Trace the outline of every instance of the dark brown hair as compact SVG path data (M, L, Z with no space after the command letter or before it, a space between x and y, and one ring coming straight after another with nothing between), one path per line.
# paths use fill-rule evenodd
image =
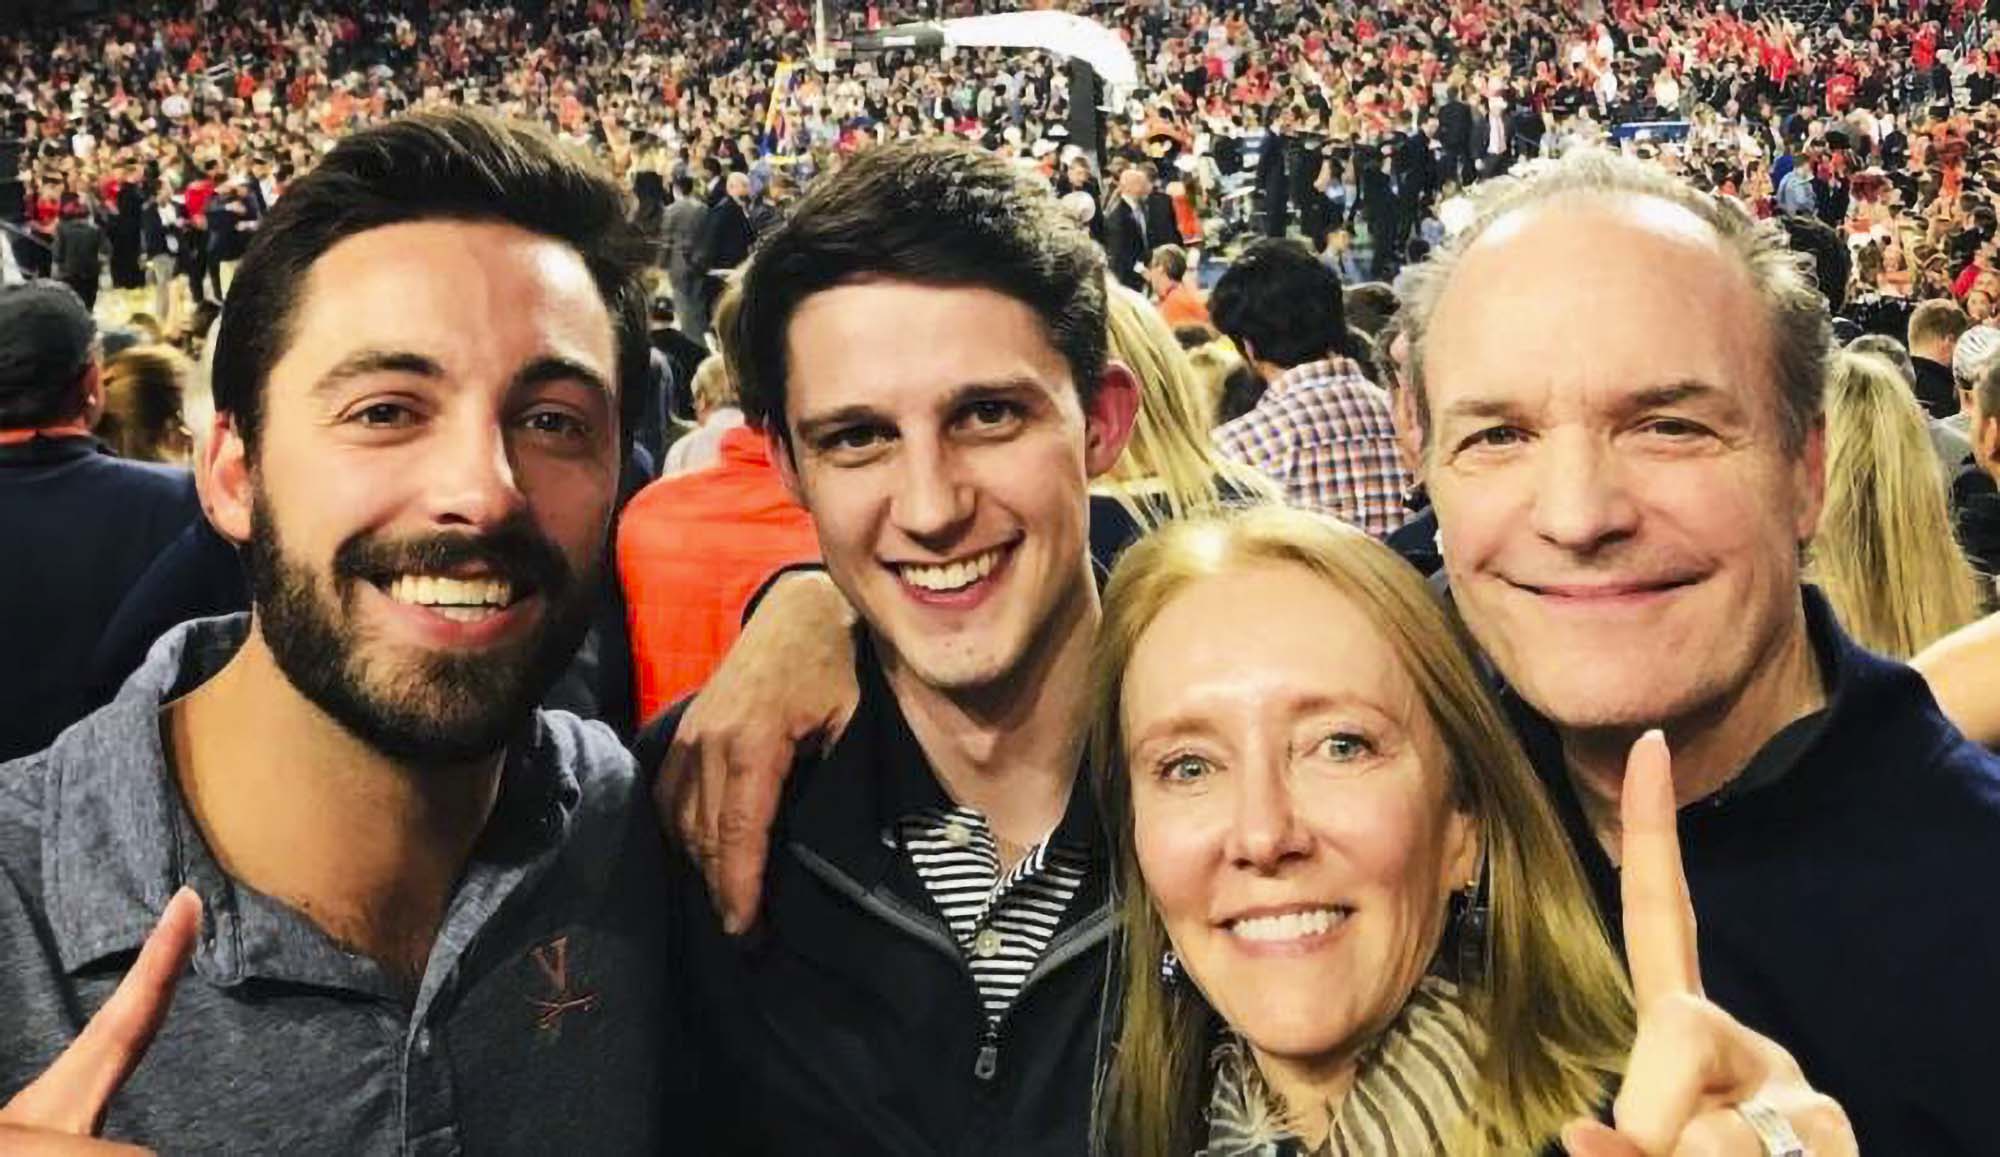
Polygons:
M1082 229L1063 213L1053 196L1000 158L961 141L932 139L875 146L860 154L837 173L819 179L798 203L790 218L758 248L743 277L741 305L732 325L717 325L748 419L787 438L788 325L800 304L815 293L868 278L891 279L945 287L988 288L1027 304L1042 319L1052 345L1065 357L1085 404L1091 400L1106 362L1107 325L1102 256Z
M621 186L586 155L568 150L542 129L464 109L417 112L343 138L314 169L287 188L257 233L231 287L214 353L213 386L216 409L230 413L254 454L266 380L288 344L303 287L313 264L340 241L363 232L400 223L438 219L506 223L569 245L583 259L613 319L617 332L622 437L629 440L648 389L650 366L644 273L649 263L649 244L631 219L631 201Z

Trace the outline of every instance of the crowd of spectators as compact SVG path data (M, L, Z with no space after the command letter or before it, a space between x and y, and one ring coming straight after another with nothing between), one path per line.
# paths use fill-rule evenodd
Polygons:
M0 38L0 110L24 139L20 214L33 243L15 246L28 272L56 271L92 301L102 279L177 332L194 328L192 305L215 300L268 205L340 135L411 107L472 104L543 123L603 156L658 227L674 199L739 205L735 229L684 230L661 262L687 277L730 265L803 185L867 141L947 133L967 135L1046 174L1109 245L1126 166L1143 169L1153 208L1131 239L1217 252L1241 229L1302 233L1350 280L1387 277L1450 229L1465 185L1575 144L1609 139L1757 210L1822 220L1844 240L1856 290L1871 301L1955 293L1984 321L2000 298L1994 251L1996 29L1974 0L1884 0L1792 12L1679 2L1572 4L1398 0L1375 4L1070 2L1120 31L1139 65L1140 87L1112 93L1099 155L1068 140L1068 73L1047 53L996 49L827 56L814 68L816 26L804 0L733 4L536 0L514 4L256 0L236 5L153 5ZM830 3L832 41L906 14ZM685 292L674 299L698 323L706 303Z
M823 29L804 0L725 5L680 2L255 0L241 4L146 4L0 37L0 131L19 139L19 225L11 227L10 276L56 276L125 336L198 354L238 262L270 206L344 134L413 108L471 104L537 123L597 155L629 189L657 249L654 299L673 414L638 436L658 464L695 410L693 380L723 282L804 187L870 142L945 134L966 136L1045 178L1106 249L1114 277L1154 300L1206 372L1207 417L1226 451L1267 472L1291 497L1387 534L1409 514L1396 500L1414 476L1389 445L1387 405L1360 394L1372 447L1344 466L1300 466L1296 449L1270 440L1311 417L1278 413L1283 375L1393 386L1393 277L1470 220L1473 185L1581 146L1617 147L1783 225L1814 262L1844 342L1870 332L1904 350L1972 557L1987 571L2000 557L1965 414L2000 300L2000 109L1994 102L2000 26L1975 0L1879 0L1851 5L1392 0L1371 4L1071 0L1066 6L1116 28L1138 63L1139 86L1109 90L1097 149L1071 140L1070 72L1059 58L1026 48L852 53L845 40L868 27L1011 5L826 6ZM1259 235L1300 238L1347 288L1346 334L1325 335L1324 315L1262 338L1211 318L1205 291ZM186 454L190 439L158 420L147 453ZM110 381L169 379L175 365L145 350L147 372ZM1293 279L1301 300L1321 301L1318 286Z

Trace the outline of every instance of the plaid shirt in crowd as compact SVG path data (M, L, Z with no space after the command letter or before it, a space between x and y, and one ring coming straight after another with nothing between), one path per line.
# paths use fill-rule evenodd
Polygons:
M1214 437L1223 454L1258 469L1283 487L1289 504L1328 513L1381 539L1407 519L1403 497L1409 479L1398 460L1387 392L1367 380L1352 360L1334 359L1296 366L1275 380L1250 412L1216 429Z

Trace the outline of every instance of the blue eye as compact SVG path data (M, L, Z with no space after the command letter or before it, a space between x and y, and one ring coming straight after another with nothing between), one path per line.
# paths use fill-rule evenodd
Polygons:
M1320 744L1320 750L1330 758L1338 762L1352 762L1374 754L1375 750L1374 745L1361 735L1349 732L1339 732L1328 737Z
M1461 448L1503 448L1517 445L1527 440L1526 432L1515 426L1495 426L1477 432L1463 442Z
M1204 777L1212 768L1208 761L1199 756L1188 754L1179 754L1167 758L1160 763L1157 772L1158 777L1163 781L1179 783L1191 782Z

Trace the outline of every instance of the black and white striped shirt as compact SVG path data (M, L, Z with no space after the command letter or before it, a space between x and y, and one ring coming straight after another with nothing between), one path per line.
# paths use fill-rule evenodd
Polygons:
M1051 838L1037 845L1011 869L1002 873L996 842L984 815L965 807L925 810L903 818L897 825L901 844L928 894L940 910L974 977L988 1025L994 1026L1013 1003L1025 981L1052 941L1064 912L1084 882L1090 853Z

